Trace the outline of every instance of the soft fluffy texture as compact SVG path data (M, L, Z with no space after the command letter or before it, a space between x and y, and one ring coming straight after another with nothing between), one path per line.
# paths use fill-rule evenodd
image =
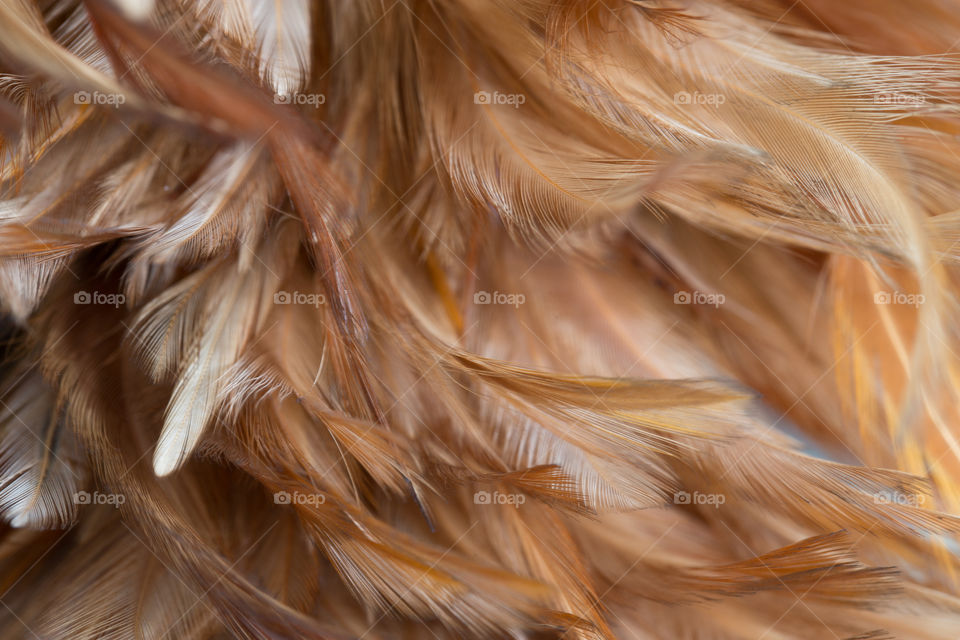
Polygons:
M0 425L0 638L71 639L332 638L947 639L960 629L956 532L960 531L958 276L960 222L960 1L937 0L2 0L0 8L0 287L5 348Z

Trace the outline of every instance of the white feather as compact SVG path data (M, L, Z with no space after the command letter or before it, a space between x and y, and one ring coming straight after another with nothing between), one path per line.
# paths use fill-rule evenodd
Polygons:
M244 0L250 13L260 58L260 74L262 79L271 83L277 94L287 96L301 90L309 73L310 33L310 0Z

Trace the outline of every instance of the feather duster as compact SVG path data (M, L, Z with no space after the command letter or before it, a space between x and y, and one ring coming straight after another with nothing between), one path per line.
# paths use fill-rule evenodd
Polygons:
M960 70L959 0L315 0L3 0L0 14L0 637L62 640L499 638L938 640L960 634Z

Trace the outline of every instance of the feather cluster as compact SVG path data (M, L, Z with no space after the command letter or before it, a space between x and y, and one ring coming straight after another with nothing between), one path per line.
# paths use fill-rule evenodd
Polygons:
M4 346L0 414L0 637L58 639L377 638L947 639L960 631L960 307L960 55L959 0L5 0L0 3L0 305Z

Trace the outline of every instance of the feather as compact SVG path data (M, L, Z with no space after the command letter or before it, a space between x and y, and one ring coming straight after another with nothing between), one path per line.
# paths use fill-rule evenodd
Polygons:
M310 28L310 3L306 0L296 0L285 2L274 0L245 0L254 32L256 48L260 58L260 73L262 78L273 87L278 95L290 96L302 89L310 72L309 57L311 39Z
M239 274L229 265L216 265L209 271L187 281L180 294L168 303L169 310L161 309L160 323L145 313L145 321L166 327L165 336L174 331L174 349L179 348L182 359L160 438L154 456L154 468L159 476L167 475L180 466L194 449L210 421L215 417L222 376L240 355L251 335L261 321L260 310L264 300L271 300L276 288L272 285L276 277L271 268L278 266L276 259L267 258L268 262L261 261L246 274ZM203 329L195 339L188 329L203 325ZM215 289L219 294L215 302L203 293ZM195 295L205 304L201 306L189 304ZM175 309L185 304L184 318L179 317ZM158 360L157 369L168 361Z
M1 402L3 408L0 426L0 511L11 526L41 529L48 528L64 528L75 523L78 510L77 496L85 483L86 469L72 431L64 419L62 409L53 404L52 393L37 372L14 370L15 379L9 379Z
M957 1L691 0L425 0L312 3L307 0L11 0L0 5L0 380L0 636L52 638L698 638L947 638L957 629L960 510L958 234L960 146Z

